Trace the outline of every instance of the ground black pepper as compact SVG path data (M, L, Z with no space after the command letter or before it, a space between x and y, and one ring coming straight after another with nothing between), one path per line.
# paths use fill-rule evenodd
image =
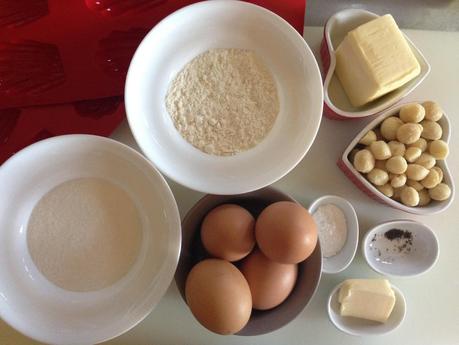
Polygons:
M387 239L391 240L398 239L396 238L400 239L404 238L405 239L412 239L412 234L410 231L397 229L392 229L385 232L384 235Z
M396 229L390 229L384 233L384 237L389 240L395 242L394 245L394 251L401 253L404 252L409 252L411 251L411 247L413 243L413 235L410 231L406 230Z

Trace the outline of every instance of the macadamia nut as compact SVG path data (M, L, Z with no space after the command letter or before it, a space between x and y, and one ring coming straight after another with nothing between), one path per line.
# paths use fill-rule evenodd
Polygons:
M437 121L441 118L443 114L443 110L441 108L438 103L431 101L427 101L421 104L424 107L425 111L425 119L428 120L433 121Z
M429 189L429 193L430 197L434 200L441 201L445 200L449 198L451 194L451 191L448 185L444 183L440 183L435 187L431 189Z
M404 173L407 169L407 163L405 159L401 156L394 156L387 160L386 165L386 170L394 174L400 174Z
M436 163L436 161L434 157L431 154L427 153L422 153L420 157L415 161L415 163L420 165L426 168L426 169L430 169L434 167Z
M420 148L423 153L427 148L427 141L423 138L419 138L417 141L409 145L409 147L416 147Z
M418 164L408 164L408 166L406 172L407 178L415 181L419 181L425 178L429 172L429 170Z
M350 162L353 163L354 161L355 156L358 151L359 153L359 150L358 149L354 149L349 153L349 157L348 157Z
M367 173L374 169L375 161L373 154L369 151L370 150L364 149L357 152L354 157L354 160L353 164L356 170L362 173Z
M418 205L419 203L419 193L412 187L406 186L401 190L401 194L400 195L402 203L407 206L413 207Z
M408 104L401 107L399 115L401 120L404 122L408 122L415 123L421 122L424 119L425 115L425 110L423 106L419 104L415 103L411 103L413 104Z
M431 169L437 171L438 174L440 178L440 182L442 181L444 176L443 171L440 167L436 166L435 166Z
M393 188L398 188L403 186L406 184L407 178L405 174L401 174L399 175L395 175L390 178L390 183Z
M387 183L381 186L377 186L377 189L381 192L386 196L390 198L391 197L393 196L394 192L392 186L389 184Z
M381 186L385 184L389 181L389 176L387 172L383 170L376 168L375 168L367 174L367 177L370 182L377 186Z
M411 144L417 141L420 137L423 130L422 126L418 124L412 123L407 123L402 125L398 128L396 136L398 141L405 144Z
M376 133L372 130L370 130L360 139L359 143L365 145L369 145L373 142L377 140Z
M420 190L424 189L424 187L420 182L408 179L407 178L406 185L412 187L417 191L421 191Z
M396 156L398 155L403 156L405 153L406 149L404 144L393 140L388 143L391 153L392 156ZM427 147L427 142L426 145Z
M446 158L448 156L449 152L448 144L445 141L441 140L435 140L430 143L429 147L429 151L432 156L436 159L438 160L442 160Z
M436 186L441 182L440 177L437 171L432 169L433 170L430 170L428 175L422 180L421 179L421 183L425 188L430 189L435 187Z
M419 202L418 206L424 206L428 205L431 201L431 199L428 190L424 189L418 192L419 196Z
M382 137L386 139L387 140L393 140L396 138L396 134L398 129L403 123L399 118L395 116L391 116L391 117L386 118L382 123L380 127Z
M371 143L370 148L371 151L376 160L383 160L387 159L391 157L391 152L389 147L387 143L381 140L382 141L376 141Z
M416 147L408 147L406 151L404 156L407 161L411 163L415 162L421 155L422 154L422 150L420 148Z
M425 120L421 122L421 125L423 129L421 135L424 138L430 140L436 140L441 138L442 134L442 128L437 122L426 120Z

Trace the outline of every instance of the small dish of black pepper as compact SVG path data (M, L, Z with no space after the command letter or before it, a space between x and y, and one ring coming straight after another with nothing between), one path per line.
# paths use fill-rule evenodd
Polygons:
M370 267L379 273L389 276L397 276L401 277L418 275L427 271L434 265L438 257L439 251L438 241L433 231L427 226L421 223L410 220L400 220L381 223L366 233L362 246L363 254Z

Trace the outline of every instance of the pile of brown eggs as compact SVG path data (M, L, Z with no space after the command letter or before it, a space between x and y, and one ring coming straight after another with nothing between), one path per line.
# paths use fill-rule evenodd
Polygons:
M442 140L443 130L438 122L444 113L437 103L429 101L422 104L413 103L402 106L398 115L386 118L378 127L366 133L359 142L358 148L354 149L350 155L350 160L357 171L364 175L381 193L410 207L428 205L432 200L441 201L448 199L451 194L450 187L443 182L443 171L437 164L437 160L443 160L447 157L449 150L447 143Z
M187 277L185 287L186 301L196 319L209 330L221 334L234 334L241 330L249 321L252 309L267 310L275 307L285 301L295 286L298 272L298 264L308 258L315 249L317 242L317 230L313 219L307 210L298 204L290 201L282 201L271 204L262 211L256 220L248 210L236 204L226 204L216 207L207 214L201 225L201 241L210 257L199 262L192 268Z

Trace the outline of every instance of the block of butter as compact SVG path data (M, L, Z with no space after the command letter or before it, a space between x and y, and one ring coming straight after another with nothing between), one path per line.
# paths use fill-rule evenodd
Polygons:
M339 292L340 312L341 316L349 316L376 321L384 323L389 317L395 304L395 295L389 282L384 279L350 279L343 282Z
M404 36L391 15L387 14L362 25L349 32L336 50L336 73L352 105L358 107L363 105L391 91L395 90L420 74L420 66Z

